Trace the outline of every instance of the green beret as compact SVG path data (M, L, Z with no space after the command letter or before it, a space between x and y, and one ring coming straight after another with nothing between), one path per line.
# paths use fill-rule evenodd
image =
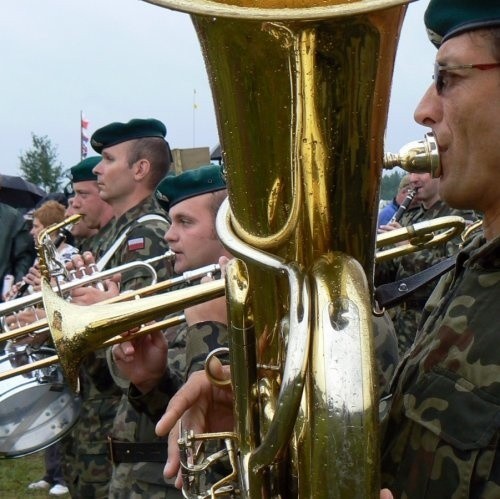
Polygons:
M496 0L431 0L424 15L424 20L428 35L432 43L437 47L450 38L472 30L500 26L500 1Z
M165 138L166 134L166 127L161 121L154 119L133 119L126 123L114 122L103 127L94 132L91 138L91 145L96 152L101 153L103 149L131 140L150 137L154 137Z
M97 176L93 172L93 170L101 160L103 158L100 156L92 156L94 157L89 157L83 160L79 163L70 168L69 175L70 178L73 183L81 182L82 181L97 180Z
M165 177L158 186L155 194L157 199L164 209L168 211L171 207L180 202L193 197L208 193L226 189L226 184L221 170L221 166L212 164L193 169L187 170L177 175L170 175Z

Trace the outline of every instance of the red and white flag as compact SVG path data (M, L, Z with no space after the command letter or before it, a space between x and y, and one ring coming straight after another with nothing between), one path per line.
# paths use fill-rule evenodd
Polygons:
M84 116L82 111L81 114L81 158L82 160L86 158L88 154L88 143L90 139L90 136L88 128L89 126L89 121Z

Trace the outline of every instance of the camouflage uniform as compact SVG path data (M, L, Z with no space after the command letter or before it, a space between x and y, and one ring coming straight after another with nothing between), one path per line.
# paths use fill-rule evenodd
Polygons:
M108 456L108 443L107 438L112 432L115 418L119 409L127 410L126 396L110 374L105 350L99 350L86 359L80 371L82 407L80 419L71 433L71 438L66 444L66 458L65 475L73 498L108 498L113 468ZM142 222L130 230L123 242L105 267L111 268L133 260L143 260L163 253L169 248L163 238L168 226L168 221L151 220ZM153 197L147 199L127 212L115 222L111 222L101 229L98 234L86 241L83 249L91 251L98 259L115 240L126 227L145 214L154 213L166 216ZM150 276L141 272L127 272L123 277L121 290L138 288L150 284ZM164 263L160 262L155 268L160 277L170 275ZM127 242L144 238L143 247L135 251ZM127 383L122 379L120 386L127 387Z
M211 323L204 323L189 327L180 327L174 336L166 334L169 342L168 361L169 370L155 389L146 394L141 394L132 384L129 389L129 404L126 411L118 411L113 434L120 433L120 441L151 442L165 442L166 447L166 439L157 438L154 432L156 423L163 414L170 397L179 389L188 373L203 368L205 357L215 346L214 341L224 344L226 339L225 327ZM174 480L166 482L163 477L164 462L158 463L120 463L115 467L108 497L117 499L142 498L182 498L182 493L174 487ZM188 335L191 344L187 366L185 344ZM130 404L136 409L131 410Z
M128 226L132 228L105 267L110 268L137 260L145 260L165 253L169 248L163 237L169 226L167 221L152 220L137 222L143 215L156 214L165 218L165 214L154 197L150 196L114 221L104 242L98 250L98 256L102 257L106 250ZM162 476L163 464L149 463L120 463L114 466L108 497L139 497L156 497L156 489L159 483L165 488ZM148 421L138 415L129 402L126 393L130 383L116 371L109 349L107 353L108 364L115 382L124 392L117 410L111 434L116 441L141 442L155 441L154 426ZM142 269L122 272L121 290L139 289L151 283L150 275ZM154 265L159 281L172 276L171 266L162 261Z
M500 388L500 328L497 309L500 302L500 237L487 243L480 235L466 244L458 256L455 270L440 281L425 310L423 326L417 335L413 346L399 368L393 384L393 403L388 423L382 460L383 484L391 489L397 498L500 498L500 435L499 426Z
M116 267L129 262L148 259L155 256L160 256L168 250L168 244L164 241L164 236L169 227L169 223L166 219L166 214L159 205L154 196L150 196L115 220L106 226L105 234L100 243L96 248L96 259L99 260L107 250L126 228L131 228L126 237L105 266L105 269ZM149 273L141 269L122 272L121 290L139 289L151 283ZM158 275L158 282L172 275L171 265L162 261L153 265ZM165 221L156 220L136 221L145 215L159 215L165 218Z
M70 438L65 441L65 448L64 475L72 498L107 498L109 484L112 473L112 465L108 457L108 451L107 437L111 431L122 392L116 385L109 372L104 350L99 350L86 358L80 370L80 392L82 401L80 417L77 423L70 433Z
M458 237L442 245L438 245L431 248L418 251L376 265L375 279L376 285L396 281L413 275L428 268L442 260L457 253L461 241ZM400 357L408 350L413 342L415 333L419 323L425 303L436 285L436 281L432 281L423 286L412 294L406 300L391 311L398 342ZM404 213L400 223L404 228L419 222L432 220L444 216L460 216L471 221L476 219L474 212L456 210L449 207L442 201L438 201L431 208L426 209L422 206Z
M122 394L121 389L117 387L109 371L105 351L98 350L87 357L82 364L79 375L81 404L81 410L79 420L64 441L64 454L63 473L72 498L107 498L112 472L112 465L108 457L108 450L107 437L111 432L113 422ZM80 251L91 251L95 256L97 247L102 241L108 229L108 224L95 235L84 239L79 243Z
M377 368L379 387L379 393L380 397L384 397L389 393L391 380L399 361L399 356L398 352L397 339L391 319L386 312L381 316L373 316L374 338L374 345Z

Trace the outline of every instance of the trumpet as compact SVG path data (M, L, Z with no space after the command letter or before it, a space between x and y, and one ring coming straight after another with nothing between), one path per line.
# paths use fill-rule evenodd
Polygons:
M225 292L224 280L220 279L177 290L161 295L144 298L125 303L101 304L94 305L90 311L88 307L70 304L57 295L45 279L42 283L42 289L49 327L60 364L68 384L73 391L78 392L78 376L80 364L88 354L102 347L106 340L131 329L168 314L175 313L187 307L212 299L223 296Z
M130 262L107 270L94 273L68 282L64 284L59 284L52 289L62 294L66 293L80 286L87 286L103 280L107 279L116 274L130 270L142 269L148 272L151 278L151 284L157 283L157 273L152 265L163 260L170 261L175 258L175 254L171 251L167 251L162 255L148 259L149 260ZM27 307L37 305L42 303L42 292L40 291L4 303L0 305L0 316L4 316L15 312Z
M62 228L59 232L58 236L54 242L54 245L56 249L64 242L66 242L71 235L70 231L71 225L70 227ZM27 292L31 295L32 289L30 290L31 285L27 281L22 282L18 283L19 287L17 292L15 296L10 299L9 301L23 297Z
M220 271L220 266L216 263L190 271L186 271L182 275L164 281L160 283L155 283L137 290L120 294L120 295L101 302L91 307L108 305L150 296L168 291L172 288L179 285L192 282L201 278L207 275L216 273ZM28 335L41 334L50 330L50 325L47 319L43 319L33 323L2 334L0 334L0 342L12 340ZM15 371L3 376L0 375L0 380L17 375L19 372ZM40 368L34 362L31 369ZM88 306L83 314L88 316ZM54 295L55 291L51 288ZM44 291L40 292L43 296ZM47 282L45 278L43 282Z

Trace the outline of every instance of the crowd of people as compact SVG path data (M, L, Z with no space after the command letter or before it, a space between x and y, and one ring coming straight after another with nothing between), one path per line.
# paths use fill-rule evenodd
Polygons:
M482 228L464 241L458 237L446 243L376 264L375 285L400 281L453 257L452 265L443 278L428 279L383 316L374 318L380 386L385 406L381 454L381 497L412 498L461 497L500 498L500 474L498 409L500 405L500 357L496 342L496 305L500 299L499 238L500 203L494 179L500 162L496 149L500 103L500 6L488 0L430 0L424 21L432 43L438 48L434 70L434 80L415 111L415 120L432 130L438 144L441 164L439 179L423 173L405 175L388 210L379 219L378 230L380 234L447 215L458 215L471 224L481 218ZM205 357L214 349L228 346L226 298L219 297L185 308L181 322L139 337L125 331L122 343L93 351L79 367L80 418L61 440L46 450L46 476L28 487L79 498L180 498L178 422L198 433L234 430L234 395L230 385L215 385L204 370ZM71 167L72 196L66 207L51 199L34 210L31 234L35 240L42 229L75 212L83 216L71 229L73 240L53 233L57 259L76 275L119 267L139 260L151 262L159 281L172 281L179 290L192 283L178 283L177 276L214 263L223 270L232 257L216 235L216 214L229 193L220 165L208 165L169 175L172 158L164 124L155 119L133 119L126 123L112 123L94 132L90 143L97 154ZM3 298L7 300L40 289L41 275L25 221L13 210L0 204L0 216L9 225L0 249L1 272L13 275L16 283ZM75 287L70 293L72 305L88 306L147 287L151 276L143 266L126 267L117 275L90 286ZM41 306L3 317L4 325L10 330L41 319L45 314ZM411 191L412 205L408 202L395 221L394 215ZM218 378L227 374L227 367L215 366ZM211 274L204 277L203 282L217 279Z

